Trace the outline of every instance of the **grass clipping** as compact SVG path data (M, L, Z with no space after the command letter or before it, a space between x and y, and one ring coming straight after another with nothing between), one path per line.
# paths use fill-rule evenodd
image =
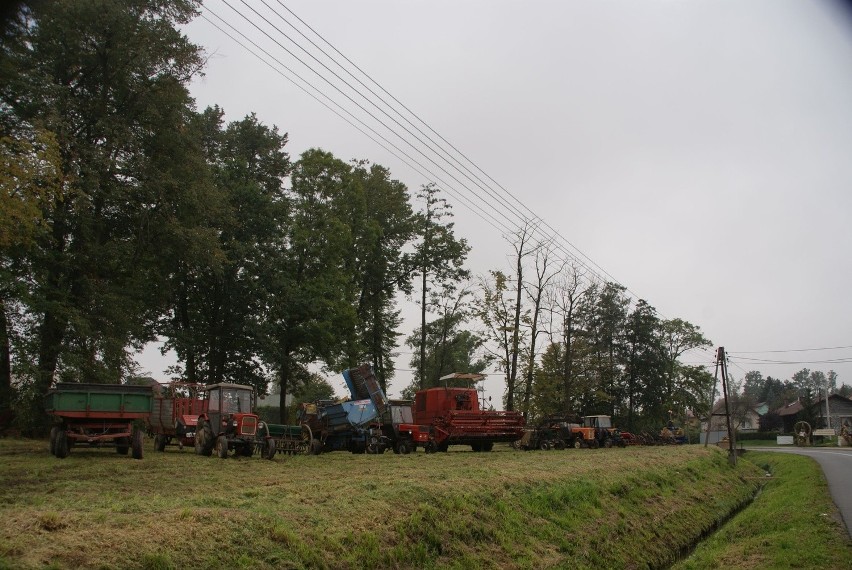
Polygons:
M278 457L273 462L252 458L210 458L196 456L189 450L155 453L148 447L145 460L136 461L107 450L75 448L65 461L50 457L43 442L0 440L0 502L4 515L0 524L0 568L164 568L535 568L580 565L613 568L656 568L670 565L697 540L754 496L764 472L749 461L730 468L725 454L698 446L520 452L501 447L490 453L461 452L375 456L334 453L320 456Z

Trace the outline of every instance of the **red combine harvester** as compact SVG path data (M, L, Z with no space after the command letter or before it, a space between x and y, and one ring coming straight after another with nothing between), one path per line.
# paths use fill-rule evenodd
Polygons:
M513 442L521 438L524 432L525 421L521 413L513 411L503 411L485 410L481 408L477 390L474 387L475 383L485 378L483 374L464 374L454 373L439 379L446 383L445 387L430 388L416 392L414 407L414 424L422 426L431 426L433 442L438 451L447 451L449 445L470 445L474 452L491 451L495 442ZM463 387L451 387L449 384L467 384Z

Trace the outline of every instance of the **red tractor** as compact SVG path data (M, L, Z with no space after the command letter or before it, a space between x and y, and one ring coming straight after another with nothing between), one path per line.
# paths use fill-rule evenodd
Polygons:
M415 396L413 423L419 426L431 426L433 440L429 445L434 445L437 451L447 451L449 445L470 445L475 452L491 451L495 442L513 442L521 438L524 432L525 421L521 413L513 411L498 411L481 409L477 390L473 387L474 383L484 378L482 374L451 374L440 379L447 382L468 383L468 387L436 387L418 391Z
M195 435L195 449L197 454L210 456L215 448L219 458L226 458L230 449L241 456L251 456L256 448L265 459L273 459L276 449L275 441L265 429L260 429L259 417L253 413L254 405L254 389L250 386L224 383L205 386L199 389L199 395L205 403L204 410L198 417Z

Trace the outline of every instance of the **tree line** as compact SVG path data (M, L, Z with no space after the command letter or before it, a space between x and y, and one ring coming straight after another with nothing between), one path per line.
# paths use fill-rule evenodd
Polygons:
M532 225L508 234L514 265L474 279L465 265L471 247L455 233L451 208L433 183L412 192L386 168L363 159L346 162L321 149L310 149L294 159L287 151L288 135L250 115L229 123L218 106L197 110L187 87L203 71L205 54L178 30L197 15L201 2L190 0L19 2L3 20L0 59L0 200L0 409L13 410L25 430L43 425L42 395L56 382L120 383L140 374L132 355L151 341L160 340L179 357L173 376L189 382L211 383L227 380L292 394L311 384L314 365L339 370L369 360L386 389L393 378L403 322L399 306L406 297L420 304L420 326L404 341L412 348L413 383L404 392L435 385L446 372L478 372L495 363L506 374L505 408L523 410L530 419L570 411L611 413L631 425L661 421L669 411L708 406L710 376L699 367L681 363L685 351L710 345L697 327L679 319L663 319L645 301L632 302L622 286L597 280L581 266L566 262L552 242L535 239ZM284 405L279 419L289 421Z

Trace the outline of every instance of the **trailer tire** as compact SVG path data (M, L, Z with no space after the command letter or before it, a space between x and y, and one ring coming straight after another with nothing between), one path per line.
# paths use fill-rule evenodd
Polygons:
M66 432L60 429L57 433L55 447L55 457L62 459L68 456L69 452L68 438Z
M220 435L216 440L216 448L217 454L219 458L223 459L227 458L228 450L228 443L227 439L224 435Z
M557 439L554 444L554 448L557 450L564 450L566 447L565 442L561 439Z
M277 448L276 441L270 438L265 441L264 446L264 453L262 453L262 458L269 460L273 459L276 453Z
M130 449L130 443L127 438L123 437L115 440L116 444L116 453L122 455L127 455Z
M134 459L141 460L143 457L143 434L142 430L138 429L133 429L131 438L132 456Z
M167 444L167 438L165 435L157 434L154 438L154 447L157 452L164 452Z
M58 426L53 426L50 431L49 442L49 450L51 455L56 456L56 441L58 434L60 430Z

